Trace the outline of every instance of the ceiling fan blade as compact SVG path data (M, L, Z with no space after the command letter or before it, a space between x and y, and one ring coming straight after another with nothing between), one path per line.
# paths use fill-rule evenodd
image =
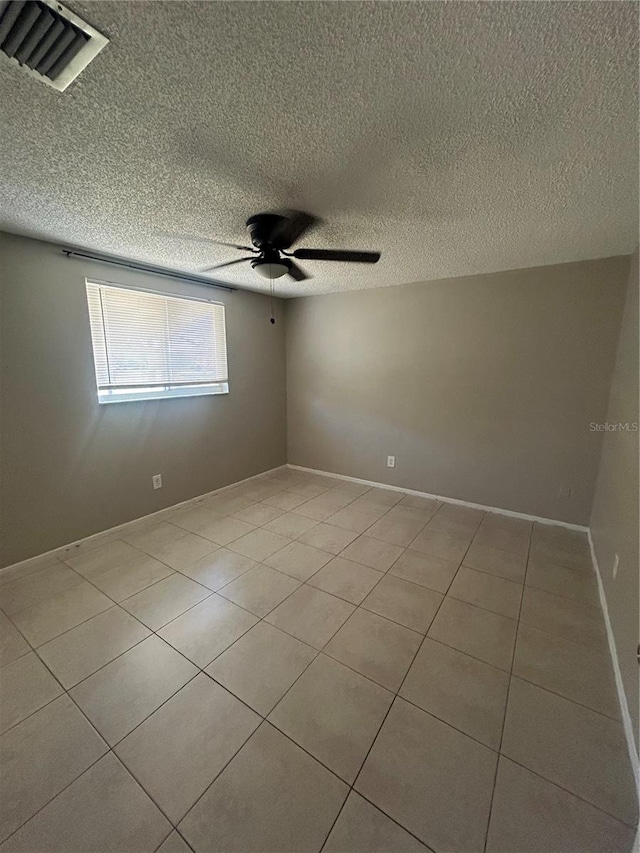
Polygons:
M253 247L214 239L174 233L161 231L156 233L174 240L180 240L218 245L229 247L245 251L257 252L257 250Z
M336 261L351 262L368 263L372 264L377 262L382 255L378 252L339 250L309 249L297 249L292 254L296 259L311 260Z
M256 253L259 251L253 247L237 244L216 240L211 239L206 242L214 244L233 248L244 251L250 251Z
M301 267L300 267L292 261L290 261L289 271L288 273L294 280L298 281L302 281L306 280L311 277L303 271Z
M254 260L251 256L238 259L208 267L200 270L200 272L206 272L219 269L226 267L246 261Z
M319 221L316 217L301 211L287 210L282 212L282 219L275 227L271 236L271 240L274 246L283 249L287 249L295 242L313 225Z

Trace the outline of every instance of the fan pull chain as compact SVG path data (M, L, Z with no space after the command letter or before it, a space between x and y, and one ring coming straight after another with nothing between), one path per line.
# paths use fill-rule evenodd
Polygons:
M270 281L270 314L271 312L270 322L272 325L276 322L275 320L273 307L274 289L274 283L272 278Z

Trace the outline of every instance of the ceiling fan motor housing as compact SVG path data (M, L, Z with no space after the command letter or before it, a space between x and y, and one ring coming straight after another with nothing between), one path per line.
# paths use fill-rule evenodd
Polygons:
M276 235L280 226L286 221L286 217L273 213L262 213L253 216L248 219L246 224L252 244L259 249L264 249L268 247L275 249L288 248L278 240Z

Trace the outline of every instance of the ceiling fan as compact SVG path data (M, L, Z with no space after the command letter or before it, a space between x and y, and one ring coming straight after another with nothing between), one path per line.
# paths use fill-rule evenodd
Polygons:
M296 281L303 281L311 277L292 259L367 263L372 264L377 262L381 256L379 252L298 248L291 252L287 251L313 225L319 221L316 217L304 212L293 210L279 213L260 213L249 218L246 223L252 246L234 244L213 240L208 241L254 254L205 268L200 272L208 272L248 261L257 273L266 279L275 279L287 274Z

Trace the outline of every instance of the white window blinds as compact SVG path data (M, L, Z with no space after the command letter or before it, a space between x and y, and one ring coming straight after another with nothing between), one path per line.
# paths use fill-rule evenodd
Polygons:
M86 286L99 400L105 402L173 396L191 396L195 394L227 393L228 380L224 305L201 300L166 295L87 281Z

